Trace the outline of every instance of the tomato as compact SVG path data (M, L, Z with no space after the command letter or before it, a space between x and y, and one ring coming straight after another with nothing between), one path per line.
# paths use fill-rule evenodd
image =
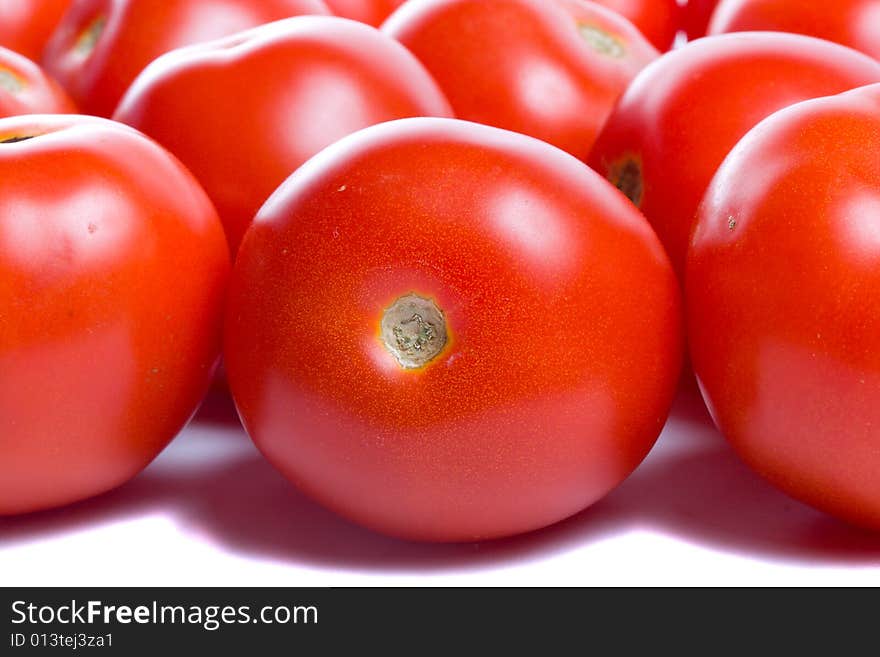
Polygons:
M592 0L597 4L602 5L622 15L635 25L658 50L665 51L672 47L679 29L680 11L676 0Z
M677 282L655 234L626 199L582 163L545 143L518 134L455 119L420 118L384 123L347 137L302 166L262 208L239 249L230 292L224 353L231 389L248 432L268 459L307 493L348 518L385 533L419 540L452 541L492 538L539 528L580 511L624 479L645 456L665 422L680 370L682 322Z
M450 116L450 106L429 74L404 47L373 28L334 17L300 17L267 25L215 42L173 51L147 68L124 98L114 118L143 130L178 156L197 176L218 208L234 254L243 233L262 204L293 170L325 146L358 129L387 120L422 115Z
M160 55L175 48L224 36L268 22L300 14L326 14L330 12L321 0L180 0L161 2L151 0L78 0L67 14L46 48L44 62L46 69L59 80L85 112L109 117L127 88L144 67Z
M205 194L179 162L154 143L126 126L91 117L41 115L0 119L0 437L0 514L15 514L63 505L106 491L127 481L146 466L187 421L206 391L218 354L225 286L229 268L228 254L219 220Z
M792 496L852 522L880 530L880 296L880 127L880 84L835 97L802 103L772 116L745 137L726 160L713 181L700 212L687 262L687 293L692 354L695 369L718 426L748 463Z
M714 11L720 0L688 0L686 5L683 10L683 24L689 40L693 40L705 36Z
M33 60L38 60L45 44L60 21L64 13L71 4L71 0L0 0L0 46L11 49Z
M681 272L696 209L718 166L737 141L755 124L777 110L804 99L837 93L880 80L880 64L870 58L839 45L804 36L778 33L745 33L704 38L667 54L642 72L622 97L591 153L589 163L628 195L649 219L666 247L677 270Z
M359 21L378 27L404 0L324 0L333 13L339 16Z
M767 30L800 33L844 44L880 60L880 0L837 0L832 3L822 0L724 0L719 6L713 17L709 32L716 34L737 31Z
M498 0L490 3L479 0L409 0L381 28L408 47L437 79L458 117L521 132L541 139L584 158L618 97L638 71L659 54L630 23L610 10L578 0Z
M0 47L0 118L23 114L54 113L76 113L76 108L63 89L43 72L39 66L29 59L13 51Z

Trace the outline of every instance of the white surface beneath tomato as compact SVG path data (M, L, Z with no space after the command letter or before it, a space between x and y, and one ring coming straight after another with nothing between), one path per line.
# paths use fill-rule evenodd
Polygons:
M69 585L122 586L180 586L541 585L545 586L596 585L880 585L880 537L848 526L787 498L745 468L713 428L695 392L683 391L658 445L638 470L612 494L576 517L547 529L516 538L473 545L421 545L385 538L346 522L303 497L259 456L221 397L210 398L195 420L144 473L119 490L62 510L0 520L0 583L5 586Z

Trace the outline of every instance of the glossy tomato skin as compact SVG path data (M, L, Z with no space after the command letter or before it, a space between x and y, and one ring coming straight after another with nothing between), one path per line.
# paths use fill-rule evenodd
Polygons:
M490 3L479 0L410 0L393 14L381 29L401 42L417 56L440 84L457 117L527 134L557 146L580 158L585 157L617 98L636 73L659 54L626 19L602 7L577 0L499 0Z
M383 123L346 138L301 167L266 204L245 237L236 262L227 315L225 357L231 389L248 432L268 459L304 491L351 520L392 535L428 541L460 541L499 537L543 527L585 508L625 478L646 454L664 424L677 381L681 357L680 300L674 275L654 233L626 200L578 160L537 140L461 120L422 118ZM431 336L447 334L446 340L422 342L443 349L423 366L405 370L386 345L383 331L386 314L414 295L434 305L434 324L422 310L403 313L408 322L429 323Z
M768 115L800 100L838 93L880 80L880 65L869 57L840 45L801 35L774 33L741 33L704 38L669 53L643 71L624 94L607 123L587 162L628 194L653 225L678 271L682 272L691 229L699 202L724 157L748 130Z
M71 4L71 0L0 0L0 46L11 49L37 62L45 44L60 21L64 13Z
M622 15L635 25L650 42L661 52L668 50L674 44L681 20L681 11L676 0L592 0L598 4L604 6Z
M355 20L377 27L398 7L402 4L404 0L325 0L326 4L333 13L338 16Z
M689 40L693 40L706 36L709 24L714 11L720 0L688 0L683 10L683 26Z
M109 117L129 85L150 62L162 54L176 48L221 37L265 23L301 14L329 14L326 5L320 0L180 0L172 2L159 2L152 0L78 0L65 16L46 48L44 56L44 66L67 90L84 112Z
M880 208L880 84L831 98L808 101L773 115L747 135L722 165L702 205L688 258L687 287L691 349L694 367L717 424L747 462L790 495L852 522L880 530L880 297L880 241L877 228Z
M43 70L31 60L11 50L0 47L0 118L23 114L64 113L76 113L76 108L61 86L45 74Z
M95 118L45 115L0 120L0 316L0 515L24 513L72 503L120 485L142 470L183 426L203 397L218 357L224 295L230 264L220 222L206 195L180 163L154 143L126 126Z
M266 199L299 165L324 147L357 130L382 121L421 115L451 116L449 104L427 71L403 46L371 27L334 17L301 17L268 25L221 40L171 52L146 69L121 102L115 117L155 138L184 162L201 182L219 210L233 254L247 226Z
M761 30L800 33L836 42L854 48L880 60L880 0L837 0L833 2L818 0L723 0L713 15L709 30L713 34L732 32Z

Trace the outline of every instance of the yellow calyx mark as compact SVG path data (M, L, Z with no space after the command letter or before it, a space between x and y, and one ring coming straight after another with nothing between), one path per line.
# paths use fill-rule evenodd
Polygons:
M597 25L585 23L578 23L578 31L580 35L592 49L601 54L617 59L623 58L626 54L626 50L625 43L618 37L608 32Z
M4 67L0 67L0 88L14 94L21 92L26 86L25 80L12 70Z
M79 35L74 45L74 52L82 56L89 56L95 48L106 26L107 20L105 16L99 16L90 22L84 30Z

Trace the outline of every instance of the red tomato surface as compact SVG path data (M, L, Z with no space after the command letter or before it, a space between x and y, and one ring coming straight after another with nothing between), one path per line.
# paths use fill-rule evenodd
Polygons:
M247 226L266 199L300 164L329 144L354 131L387 120L424 115L451 116L449 104L427 71L403 46L373 28L334 17L301 17L268 25L218 41L173 51L154 63L140 76L122 101L115 118L148 133L179 157L202 183L218 209L234 254Z
M839 45L805 36L779 33L741 33L701 39L669 53L643 71L624 94L607 123L590 156L589 164L623 190L648 218L661 238L678 272L682 270L690 233L697 207L714 174L728 152L749 129L771 113L801 100L837 93L880 80L880 64L865 55Z
M586 156L614 103L637 72L659 54L630 23L610 10L581 0L498 0L492 3L479 0L408 0L381 28L411 49L438 81L459 118L501 127L537 137L582 158Z
M67 9L71 5L71 0L0 0L0 47L6 47L26 56L33 60L38 60L46 43Z
M76 107L58 83L48 77L42 69L31 60L11 50L0 47L0 118L23 114L58 113L76 113Z
M221 37L268 22L300 14L326 14L330 12L321 0L177 0L170 2L152 0L78 0L65 17L46 48L43 61L46 69L59 80L85 112L109 117L129 85L148 64L160 55L175 48Z
M840 96L803 103L774 115L749 133L732 152L716 176L702 206L688 259L687 290L692 357L695 369L717 424L749 464L791 495L852 522L880 530L880 246L880 84Z
M722 0L713 16L709 31L714 34L739 31L767 30L800 33L840 43L862 51L880 60L880 0L798 0Z
M592 0L597 4L602 5L622 15L635 25L658 50L666 51L673 45L679 28L680 18L680 9L676 0Z
M247 430L267 458L304 491L348 518L388 534L421 540L452 541L497 537L535 529L569 516L597 500L627 476L647 453L665 422L677 382L681 358L682 325L677 281L654 233L626 199L582 163L545 143L514 133L458 120L421 118L386 123L345 138L302 166L266 204L246 235L236 262L227 315L225 357L231 388Z
M325 0L326 4L335 15L359 21L378 27L404 0Z
M190 174L159 146L127 127L96 118L45 115L0 119L0 438L0 514L15 514L68 504L122 485L147 465L187 421L204 395L218 356L224 292L229 268L228 252L215 210Z
M683 26L687 35L689 40L693 40L705 36L713 13L720 0L688 0L683 10Z

